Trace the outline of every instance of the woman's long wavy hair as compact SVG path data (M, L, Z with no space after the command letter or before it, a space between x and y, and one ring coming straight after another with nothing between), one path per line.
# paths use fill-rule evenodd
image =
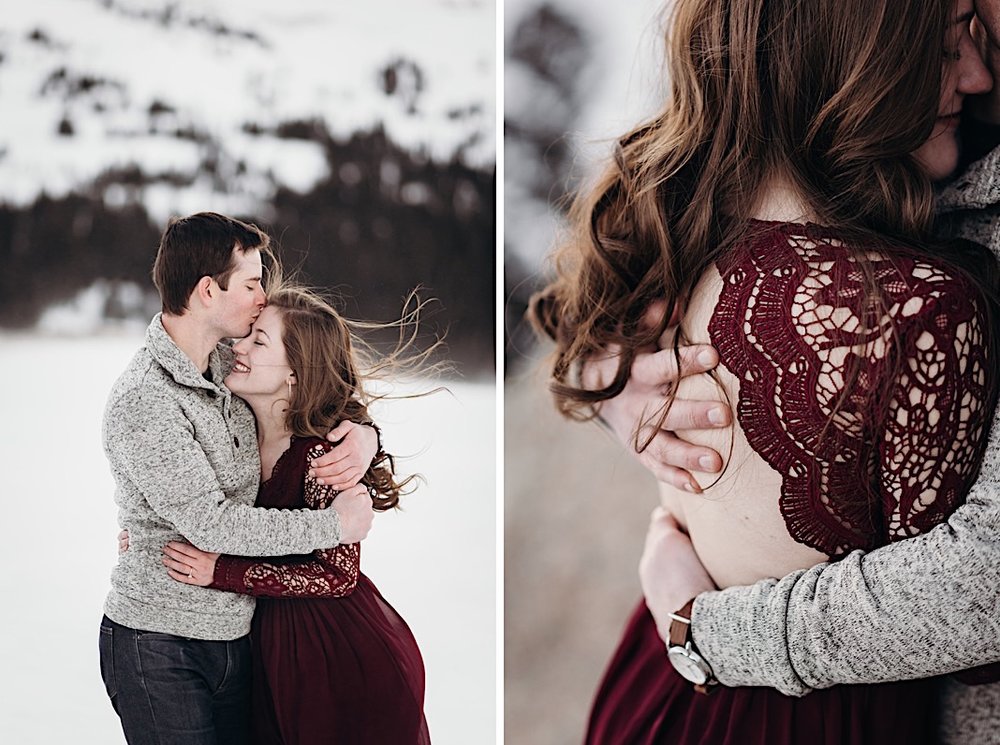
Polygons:
M414 341L420 312L424 305L413 294L406 300L401 320L387 325L345 320L323 296L313 290L280 278L268 290L268 306L279 310L282 323L282 339L289 365L295 374L296 384L292 387L286 415L286 426L294 436L323 438L339 421L370 422L369 405L380 397L371 388L371 382L384 378L386 374L414 373L441 369L425 364L438 347L439 342L418 353L408 352ZM394 456L380 450L360 482L376 492L373 501L375 510L384 511L398 506L399 498L418 477L414 474L397 481ZM394 351L387 355L378 355L362 342L361 333L386 328L399 329L400 339Z
M776 177L792 187L817 223L835 226L852 245L877 247L942 245L931 236L933 200L932 185L912 154L932 134L941 88L944 35L952 0L676 0L666 46L671 92L663 112L620 139L612 161L592 188L579 194L571 208L569 238L555 253L556 279L533 298L529 314L537 329L556 340L552 388L560 411L574 418L591 418L595 404L622 391L638 347L656 343L679 302L686 297L705 269L747 232L761 196ZM587 390L575 379L578 366L590 356L617 346L620 350L616 377L601 390ZM639 322L652 300L668 300L668 310L660 326L651 328ZM867 276L868 296L878 306L880 294L874 276Z

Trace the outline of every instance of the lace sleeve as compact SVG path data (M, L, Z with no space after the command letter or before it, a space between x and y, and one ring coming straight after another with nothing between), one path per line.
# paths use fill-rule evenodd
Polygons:
M963 500L978 470L993 401L992 378L984 343L985 318L977 304L973 287L935 267L918 262L911 269L915 292L900 305L899 329L902 364L887 398L884 416L878 433L879 473L887 539L892 541L905 539L927 531L947 517Z
M342 597L350 594L356 587L360 570L360 544L356 543L313 551L312 555L276 557L261 560L223 555L217 561L212 588L260 597ZM329 506L337 494L332 488L320 484L308 474L308 463L327 450L323 445L316 445L307 452L303 469L306 473L303 492L304 501L311 509L323 509Z

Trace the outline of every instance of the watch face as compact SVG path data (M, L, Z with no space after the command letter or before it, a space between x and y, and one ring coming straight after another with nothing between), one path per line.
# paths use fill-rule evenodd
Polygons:
M675 646L668 649L668 658L678 673L686 680L697 685L703 685L708 681L710 669L705 661L694 651L685 647Z

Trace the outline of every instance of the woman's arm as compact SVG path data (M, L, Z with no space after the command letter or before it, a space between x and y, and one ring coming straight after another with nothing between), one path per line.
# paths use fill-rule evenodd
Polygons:
M354 543L314 551L311 555L272 557L261 559L227 555L206 554L190 546L168 546L177 556L165 551L178 566L165 562L176 580L220 590L260 597L344 597L355 590L360 570L360 544ZM330 449L333 445L316 445L305 455L303 498L310 509L325 509L332 504L338 493L333 487L319 483L315 475L310 475L309 464ZM184 571L184 563L195 569L190 574ZM352 489L362 489L366 487L356 486Z
M260 597L284 598L303 597L344 597L355 590L360 570L360 544L356 543L316 551L309 557L290 556L264 560L223 555L216 562L211 588Z

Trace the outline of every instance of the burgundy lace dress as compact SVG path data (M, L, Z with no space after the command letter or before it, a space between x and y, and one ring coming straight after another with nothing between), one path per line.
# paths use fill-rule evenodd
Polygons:
M431 742L423 715L424 669L420 653L410 629L360 569L360 544L349 544L303 556L264 558L222 556L218 558L212 588L258 596L251 632L253 664L252 732L255 745L359 745L373 743L425 745ZM295 438L274 466L271 478L261 485L256 506L279 508L324 508L331 502L335 493L306 476L309 461L326 451L328 444L316 438Z
M868 261L886 297L884 312L864 311L861 269L835 230L809 225L754 222L749 237L717 263L723 284L708 330L726 368L741 382L736 415L750 445L783 478L778 507L790 536L836 559L854 549L869 549L923 532L943 521L961 503L978 470L995 396L996 361L987 361L982 336L985 326L974 287L933 257L893 257L869 252ZM674 672L647 608L640 602L611 661L593 704L586 743L623 745L667 743L842 745L933 742L935 695L933 680L833 687L792 699L772 689L715 687L705 696Z

